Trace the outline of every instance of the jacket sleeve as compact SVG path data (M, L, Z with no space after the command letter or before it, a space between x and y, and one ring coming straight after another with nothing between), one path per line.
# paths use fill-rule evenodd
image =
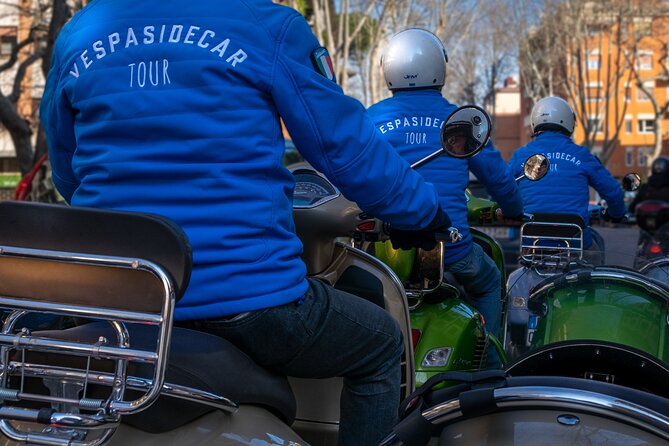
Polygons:
M521 196L514 177L509 166L503 160L498 150L497 151L490 141L483 150L469 160L469 165L470 169L485 186L487 190L494 200L500 205L505 216L510 217L514 217L523 214L523 206Z
M511 158L508 163L509 170L514 179L521 175L521 162L516 154L518 150L514 151Z
M610 216L614 218L621 218L625 213L624 194L622 189L618 182L610 173L599 160L589 153L585 157L585 167L589 183L607 203Z
M59 56L60 43L64 40L61 35L54 48L51 67L48 74L40 108L40 119L46 134L53 181L60 194L70 203L72 195L79 185L79 182L74 174L71 164L73 154L76 147L76 141L74 131L74 113L72 109L60 82L62 69Z
M400 228L408 229L423 228L431 222L437 212L438 196L435 188L409 167L408 163L399 156L376 128L361 103L345 95L338 85L317 72L313 67L310 57L311 52L320 46L303 17L299 13L288 20L280 37L275 70L272 94L279 112L297 148L307 161L324 174L338 187L347 198L356 202L363 210Z

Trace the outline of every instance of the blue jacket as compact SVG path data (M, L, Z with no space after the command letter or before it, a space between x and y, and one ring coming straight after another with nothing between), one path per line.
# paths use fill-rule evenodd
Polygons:
M298 301L308 287L300 240L296 236L292 214L293 176L281 164L284 145L279 116L283 120L301 154L365 211L403 229L427 226L436 214L438 198L435 189L409 168L375 129L363 106L315 69L310 54L320 46L303 17L297 11L266 0L94 0L68 23L57 40L41 108L41 118L47 132L54 182L65 198L74 205L157 213L171 218L183 227L193 247L194 268L188 290L177 306L176 317L182 320L211 318Z
M517 216L523 212L522 201L514 179L498 151L489 143L480 153L470 159L458 159L445 155L418 169L424 178L435 185L438 191L442 208L447 212L453 223L463 235L463 240L456 244L448 245L445 251L445 263L450 264L462 259L471 249L472 240L467 219L467 204L464 191L468 187L470 170L483 182L494 200L498 202L506 216ZM391 143L403 158L412 163L430 154L440 147L440 129L442 124L457 107L446 100L439 91L432 89L397 91L393 96L374 105L368 109L378 129Z
M570 137L558 132L542 132L533 141L515 151L509 163L514 176L522 176L525 159L534 154L543 154L549 159L550 167L548 174L539 181L522 180L519 184L524 205L525 211L530 213L541 212L578 214L583 218L585 225L589 224L588 206L589 202L589 186L591 186L607 201L609 214L614 218L621 218L625 212L624 198L622 188L597 158L591 154L587 148L575 144ZM591 243L590 231L586 230L584 236L584 247L589 247Z

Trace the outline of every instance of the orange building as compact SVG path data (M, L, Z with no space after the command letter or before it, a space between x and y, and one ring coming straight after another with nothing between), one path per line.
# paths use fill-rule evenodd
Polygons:
M613 149L606 165L615 177L620 177L632 170L646 176L650 159L653 155L657 138L661 138L663 153L667 153L667 140L669 136L669 120L664 112L656 115L654 101L660 108L669 104L669 71L664 60L667 56L665 47L669 42L669 17L635 17L621 43L616 45L614 32L606 32L591 37L582 56L582 65L570 64L570 71L579 66L583 74L575 76L570 72L571 81L577 84L573 90L580 92L569 100L579 116L574 135L575 142L591 146L594 154L600 154L605 146L611 145ZM590 141L586 142L586 134L583 125L584 119L590 132ZM624 51L619 51L621 45L625 45Z

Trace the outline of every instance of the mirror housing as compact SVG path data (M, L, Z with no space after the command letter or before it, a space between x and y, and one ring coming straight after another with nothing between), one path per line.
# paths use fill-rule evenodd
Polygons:
M622 186L623 190L628 191L635 191L640 187L641 183L641 176L637 173L628 173L623 177L622 182Z
M490 117L482 108L472 105L465 105L455 110L447 119L442 126L440 136L441 143L443 151L456 158L467 158L475 155L482 150L489 140L492 125Z

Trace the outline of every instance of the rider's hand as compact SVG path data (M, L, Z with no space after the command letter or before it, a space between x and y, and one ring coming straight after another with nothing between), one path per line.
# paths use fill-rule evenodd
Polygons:
M436 246L437 240L434 233L444 233L448 232L448 228L452 225L451 221L447 214L442 209L440 205L433 220L428 226L420 230L406 230L394 229L391 225L390 232L390 239L394 249L408 250L414 248L420 248L424 250L431 250Z
M623 219L624 216L618 217L613 217L609 214L608 209L609 208L604 208L601 214L604 221L609 222L616 223L620 223Z
M511 217L506 217L503 213L502 208L497 208L495 211L495 217L498 223L505 225L517 225L522 222L524 218L523 214L517 216Z

